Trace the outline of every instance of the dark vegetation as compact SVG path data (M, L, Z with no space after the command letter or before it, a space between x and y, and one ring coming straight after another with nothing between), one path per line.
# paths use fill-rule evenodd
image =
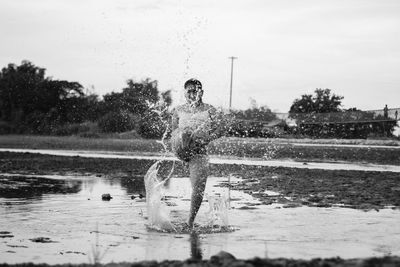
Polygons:
M255 102L254 102L251 108L244 110L233 110L231 113L231 118L229 126L227 133L228 136L243 137L259 137L270 138L283 136L284 134L283 128L286 127L286 123L278 118L268 107L264 106L258 107Z
M157 81L149 79L138 82L129 79L125 88L120 93L114 92L104 95L101 99L97 94L86 93L81 83L62 80L55 80L45 75L45 69L36 66L30 62L24 60L20 65L10 64L1 70L0 75L0 134L34 134L67 135L79 134L85 137L96 137L98 133L123 132L137 130L142 133L144 137L151 138L159 137L165 128L157 111L164 110L171 104L170 91L159 93ZM153 129L162 126L164 129Z
M159 91L157 80L146 79L141 81L127 80L125 88L117 92L109 93L101 97L84 88L79 82L53 79L47 76L44 68L39 67L28 61L23 61L20 65L10 64L2 69L0 73L0 134L16 134L67 135L78 135L84 137L98 137L105 133L134 132L145 138L160 138L166 129L169 115L167 110L172 101L170 91ZM286 119L272 112L269 108L264 106L258 107L254 101L251 108L244 110L233 110L226 116L228 124L224 124L227 136L248 137L302 137L325 138L347 138L392 137L394 128L397 124L397 112L396 118L388 117L387 112L381 114L361 111L356 108L345 110L340 108L343 97L331 93L330 89L315 89L315 95L304 95L299 99L295 99L289 111L289 118L294 121L295 125L288 125Z
M341 109L341 102L344 96L339 96L332 93L330 89L316 89L314 95L302 95L300 99L295 99L289 111L289 117L296 121L297 126L286 129L293 134L315 137L330 138L356 138L379 137L392 137L394 129L397 124L397 115L389 118L387 110L382 110L382 114L375 112L362 111L356 108L352 108L345 110Z

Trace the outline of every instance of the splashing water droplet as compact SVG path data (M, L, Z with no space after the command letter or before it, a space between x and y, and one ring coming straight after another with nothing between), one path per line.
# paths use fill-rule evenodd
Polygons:
M209 209L208 216L210 226L219 225L223 227L227 227L229 223L228 217L229 203L229 199L224 195L206 195L209 205Z
M169 211L167 208L166 204L161 201L162 197L164 196L163 191L163 187L166 180L162 181L158 175L158 170L160 161L158 161L152 165L147 172L144 178L145 185L146 191L146 197L147 213L149 222L151 226L160 229L158 230L175 231L175 228L171 222L170 217Z

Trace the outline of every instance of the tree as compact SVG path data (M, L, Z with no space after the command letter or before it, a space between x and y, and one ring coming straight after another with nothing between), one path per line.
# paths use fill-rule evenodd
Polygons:
M233 111L234 115L237 120L250 120L262 122L269 122L278 118L276 116L267 106L256 107L258 106L252 106L254 107L245 110L241 110Z
M104 132L120 132L129 131L133 129L134 127L134 120L131 113L125 112L120 111L120 112L111 111L98 120L98 124L100 129Z
M170 106L172 103L172 101L171 90L168 90L161 93L161 98L165 104L166 106Z
M1 119L7 121L19 120L25 111L32 109L32 101L36 100L37 96L36 92L38 88L45 80L45 69L37 67L27 61L23 61L21 65L9 64L7 67L3 68L0 74L0 98L1 100L0 105Z
M0 119L15 125L21 128L28 129L32 126L58 124L76 120L71 114L79 101L84 96L83 92L83 88L79 83L62 80L53 80L45 75L45 69L37 66L28 61L22 61L21 65L10 64L0 72Z
M166 122L167 110L172 102L171 94L170 90L160 93L158 89L158 82L148 78L140 82L136 82L131 79L127 81L127 87L123 88L121 93L112 93L104 95L103 106L104 115L111 111L113 114L120 113L127 113L133 115L128 118L133 118L136 129L141 136L147 138L160 138L166 129Z
M315 95L309 95L305 94L299 99L295 99L290 109L289 114L293 115L297 113L319 113L336 112L341 111L340 107L343 96L339 96L331 93L331 89L315 89Z
M331 89L315 89L315 95L304 95L299 99L295 99L289 111L289 117L296 120L297 127L293 130L297 133L313 137L344 138L366 138L371 135L380 136L384 135L387 136L391 135L396 124L395 120L390 120L381 115L378 115L372 112L361 111L356 108L345 110L340 109L342 97L331 93Z
M154 104L159 100L158 82L155 80L147 79L143 80L140 82L134 82L131 78L127 82L127 87L123 88L121 93L112 93L104 95L104 109L108 112L112 111L115 112L123 111L138 115L142 114L148 110L149 105Z
M251 99L251 108L244 110L236 110L232 111L232 121L229 128L228 134L232 136L247 137L272 137L271 132L264 126L269 122L273 121L277 119L276 115L267 106L263 106L259 107L254 99Z

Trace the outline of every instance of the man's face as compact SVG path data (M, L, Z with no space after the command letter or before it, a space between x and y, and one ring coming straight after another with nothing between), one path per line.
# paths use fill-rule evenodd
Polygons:
M188 103L193 104L191 103L195 103L201 100L202 93L201 89L197 89L196 85L190 84L185 87L185 97Z

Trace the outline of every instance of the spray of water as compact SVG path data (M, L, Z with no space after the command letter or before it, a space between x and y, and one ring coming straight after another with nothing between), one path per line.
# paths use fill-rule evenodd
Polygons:
M160 200L164 197L164 187L165 183L169 180L172 175L175 165L174 161L170 172L166 179L161 179L158 173L160 164L165 159L161 159L152 165L147 172L144 178L145 187L146 191L146 203L149 226L157 230L164 231L176 231L176 229L172 223L170 217L170 213L165 203ZM163 115L167 110L167 106L162 103L158 103L154 105L147 103L150 109L158 115L161 121L165 124L168 123L163 119ZM168 150L165 140L168 133L168 129L166 129L163 135L161 140L157 141L159 143L163 146L164 152L164 158L166 157Z
M227 227L229 224L228 216L229 204L229 200L226 196L220 195L208 195L207 193L206 197L208 201L209 205L208 217L210 226L214 226L216 225L222 227Z
M167 208L166 204L161 201L164 195L163 190L165 180L163 181L158 177L158 172L160 161L158 161L152 165L147 172L144 178L145 185L146 191L146 202L148 219L150 226L162 231L174 231L176 230L172 223L171 223L169 211Z

